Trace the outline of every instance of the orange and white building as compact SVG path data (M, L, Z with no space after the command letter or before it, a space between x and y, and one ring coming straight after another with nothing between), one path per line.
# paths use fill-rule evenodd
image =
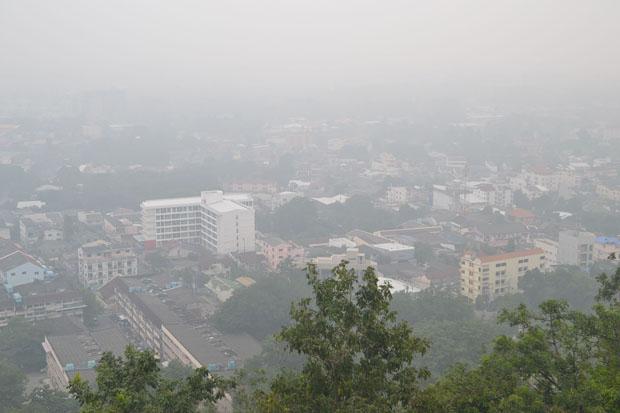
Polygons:
M496 255L485 255L479 256L472 254L464 254L460 261L460 293L474 303L479 296L485 296L491 299L499 296L518 292L518 280L528 271L537 269L543 271L546 267L546 257L543 249L539 248L525 250Z

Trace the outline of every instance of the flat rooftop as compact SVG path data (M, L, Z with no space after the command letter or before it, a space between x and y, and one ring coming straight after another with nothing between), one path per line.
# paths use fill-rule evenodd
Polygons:
M71 379L78 371L82 377L89 381L94 380L95 376L94 367L91 363L96 363L100 359L104 352L111 352L118 356L122 354L129 343L115 324L109 322L97 327L94 331L89 332L78 320L71 320L75 326L77 331L73 333L61 335L54 335L54 333L47 335L47 339L62 366L73 365L73 370L66 371Z
M479 257L480 261L483 263L499 261L535 255L540 255L544 254L544 250L540 248L535 248L531 249L519 251L516 251L503 254L495 255L483 256Z
M207 208L211 209L219 213L224 213L241 210L247 210L247 208L241 205L229 200L224 199L224 200L212 203L207 205Z
M411 246L393 242L391 243L384 243L371 245L375 248L391 252L408 251L413 251L415 248Z
M201 201L201 197L200 196L196 197L170 198L166 199L146 200L141 203L141 208L156 208L173 207L193 205L199 205Z

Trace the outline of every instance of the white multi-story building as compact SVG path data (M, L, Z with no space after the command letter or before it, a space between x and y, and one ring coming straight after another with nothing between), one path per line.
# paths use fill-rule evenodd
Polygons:
M472 193L475 197L483 200L486 205L495 206L501 208L510 207L513 203L513 197L512 190L506 185L498 185L484 182L473 185Z
M592 263L594 258L593 254L595 235L588 232L569 230L559 232L558 263L562 265L573 265L583 267L589 267Z
M385 197L388 204L393 205L404 205L408 203L409 197L409 192L407 188L402 186L391 186L387 189Z
M247 252L255 250L255 216L252 197L245 194L225 194L221 191L203 191L199 197L166 199L145 201L141 204L143 219L143 232L146 248L153 248L172 241L179 241L199 244L216 253L223 254L234 252Z
M522 175L529 184L541 187L544 187L553 192L556 192L563 188L572 188L578 185L580 181L580 177L571 171L560 171L547 169L547 168L534 167L524 171Z
M117 276L134 276L138 274L138 262L137 255L133 249L127 246L119 245L114 246L110 242L99 240L81 246L78 250L78 257L79 279L81 283L84 287L93 289L98 288Z
M459 203L458 200L458 192L451 189L446 186L442 185L433 185L432 200L432 205L433 209L446 210L451 210L457 208Z

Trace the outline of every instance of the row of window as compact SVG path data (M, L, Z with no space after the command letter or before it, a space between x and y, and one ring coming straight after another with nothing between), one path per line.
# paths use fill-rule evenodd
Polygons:
M174 207L164 208L156 208L156 214L170 213L174 212L195 211L201 210L200 209L200 205L191 205L189 206Z
M13 277L17 275L16 272L11 272L10 275L11 276ZM28 272L27 271L23 271L22 270L21 275L27 275ZM40 272L35 270L34 275L40 275Z

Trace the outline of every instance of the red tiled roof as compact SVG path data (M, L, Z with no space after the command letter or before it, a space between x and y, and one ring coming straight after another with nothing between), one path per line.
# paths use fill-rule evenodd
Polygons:
M510 211L510 216L511 216L515 218L535 218L536 216L534 213L528 210L520 208L515 208Z
M548 175L552 174L553 171L547 167L543 165L534 165L536 166L532 166L530 169L531 172L539 175Z

